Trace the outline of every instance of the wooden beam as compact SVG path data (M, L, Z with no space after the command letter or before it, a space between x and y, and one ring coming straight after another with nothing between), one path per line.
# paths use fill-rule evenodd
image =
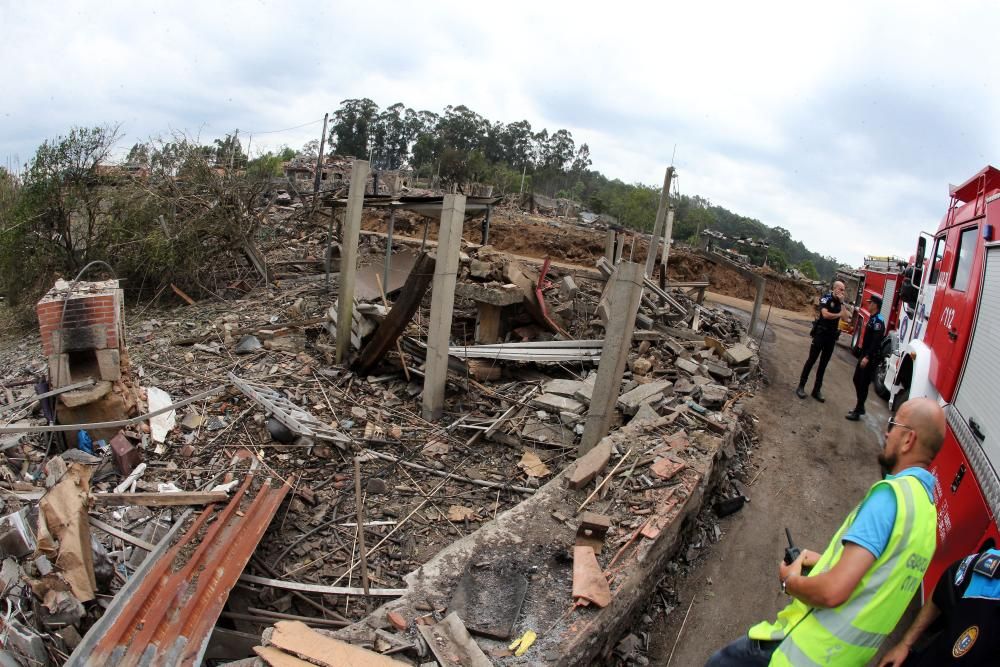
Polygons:
M416 261L400 293L389 312L359 356L356 369L361 375L367 375L392 347L414 316L433 278L435 267L435 259L424 252Z
M497 342L500 338L501 315L502 309L500 306L482 302L477 302L477 311L478 317L475 341L480 344L488 344Z
M343 363L350 347L356 275L357 271L358 247L362 213L364 204L364 197L369 169L369 162L362 160L355 160L352 169L351 182L349 190L346 216L342 233L338 303L338 318L335 357L338 364Z
M459 265L466 199L464 195L451 194L444 196L438 240L437 259L433 281L431 309L428 331L428 347L422 403L422 417L428 421L434 421L442 416L447 375L448 353L451 330L457 276Z
M96 505L125 505L158 506L199 505L229 501L229 495L223 491L218 492L187 492L141 493L95 493L90 495Z

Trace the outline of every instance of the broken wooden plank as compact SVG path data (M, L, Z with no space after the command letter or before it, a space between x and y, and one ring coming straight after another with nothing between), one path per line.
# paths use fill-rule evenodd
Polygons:
M356 368L360 374L367 374L384 356L395 343L415 314L432 280L435 266L435 259L424 252L416 261L399 295L385 319L374 333L370 341L360 353Z
M174 492L98 493L91 494L92 499L96 505L126 505L157 506L202 505L218 502L226 502L229 498L228 494L222 490L217 492Z
M280 650L272 647L255 646L253 651L271 667L315 667L312 663L300 659L294 656L287 654Z
M113 526L93 516L89 516L89 523L93 526L109 534L137 547L149 552L153 551L156 547L154 544L147 542Z
M398 667L405 664L382 655L331 637L319 633L299 621L279 621L275 625L269 641L272 646L306 659L315 664L325 667L340 667L344 665L355 667Z
M181 298L189 305L195 305L196 301L178 287L171 282L170 286L172 290L175 294Z
M240 580L245 582L279 589L323 594L346 595L365 595L363 589L358 587L320 585L274 579L257 576L244 573L240 576ZM406 593L408 589L382 588L369 588L368 595L376 597L400 597Z
M451 612L446 618L432 626L418 625L417 627L432 652L442 667L491 667L492 663L475 641L471 636L460 618L455 612Z

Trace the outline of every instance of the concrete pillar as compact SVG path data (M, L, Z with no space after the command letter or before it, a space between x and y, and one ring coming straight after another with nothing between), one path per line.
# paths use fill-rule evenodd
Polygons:
M623 255L624 247L626 239L626 235L623 230L617 233L615 255L614 264L618 264L621 260Z
M431 309L429 318L427 354L422 402L422 417L428 421L434 421L441 417L443 410L447 371L448 351L462 236L466 199L464 195L449 194L444 196L440 225L432 292Z
M610 310L595 386L585 424L585 428L578 450L578 455L583 455L592 448L607 434L613 416L630 347L644 282L643 266L629 262L623 262L617 265L609 290Z
M755 297L748 332L749 336L753 337L755 329L759 316L762 304L766 286L766 279L759 276L755 276L754 281L756 289Z
M608 262L613 265L615 262L615 249L616 235L615 230L609 227L607 231L605 251L604 255Z
M672 229L674 221L674 217L675 213L673 208L670 208L666 217L666 224L664 229L662 259L662 270L665 275L669 254L672 236Z
M661 234L667 214L669 203L669 194L674 170L672 166L666 169L663 187L662 188L652 234L650 239L645 267L645 275L651 278L654 266Z
M336 363L341 364L346 357L350 346L358 252L359 237L367 177L369 172L369 162L356 159L352 167L351 182L349 189L346 218L343 222L339 289L338 298L336 348Z

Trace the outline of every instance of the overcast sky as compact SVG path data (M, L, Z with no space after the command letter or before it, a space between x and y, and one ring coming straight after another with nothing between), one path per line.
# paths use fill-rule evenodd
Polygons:
M587 3L359 2L347 3L174 1L32 2L0 0L0 84L0 165L24 164L39 144L75 126L122 122L123 146L180 129L207 142L239 128L241 140L252 137L251 153L285 144L297 148L320 134L321 117L346 98L369 97L383 108L395 102L440 113L447 104L464 104L493 121L528 120L534 128L569 129L578 144L588 142L595 168L612 178L659 185L674 152L681 193L700 195L739 214L784 227L813 250L858 265L865 254L911 254L918 231L935 229L948 203L948 183L961 183L991 161L1000 163L996 31L1000 23L1000 4L993 2L727 2Z

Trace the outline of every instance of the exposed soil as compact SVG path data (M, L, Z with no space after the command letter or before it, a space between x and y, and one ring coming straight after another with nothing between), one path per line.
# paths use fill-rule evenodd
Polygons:
M492 213L489 240L491 246L511 254L537 258L547 257L591 269L605 250L606 231L565 219L553 219L525 213L515 209L499 208ZM677 281L709 281L714 292L743 299L754 299L754 286L750 281L729 267L714 264L691 252L686 246L675 242L668 265L668 278ZM763 273L768 281L763 303L788 310L809 312L818 295L811 285L765 269ZM407 212L397 212L393 233L404 236L422 238L425 224L429 224L428 238L436 240L438 221ZM384 211L368 211L363 221L363 229L385 233L389 214ZM632 248L633 237L630 232L623 254L644 262L648 245L644 238L636 238L634 252ZM482 216L466 221L463 236L469 242L477 243L481 241Z
M787 602L778 585L778 564L785 546L784 528L788 526L797 545L821 551L841 522L880 474L876 459L888 413L885 403L871 393L866 406L868 413L860 424L844 420L845 413L854 406L852 378L854 359L842 340L829 364L823 388L827 403L821 404L811 398L800 400L793 393L808 346L808 316L773 310L760 349L766 382L746 407L756 418L760 444L754 456L756 468L765 467L749 490L751 501L741 512L720 520L724 535L718 543L702 551L701 560L683 574L663 583L677 595L677 606L669 616L655 615L650 632L650 660L653 665L701 666L715 650L742 635L755 622L772 619ZM749 308L750 304L722 298L725 303Z

